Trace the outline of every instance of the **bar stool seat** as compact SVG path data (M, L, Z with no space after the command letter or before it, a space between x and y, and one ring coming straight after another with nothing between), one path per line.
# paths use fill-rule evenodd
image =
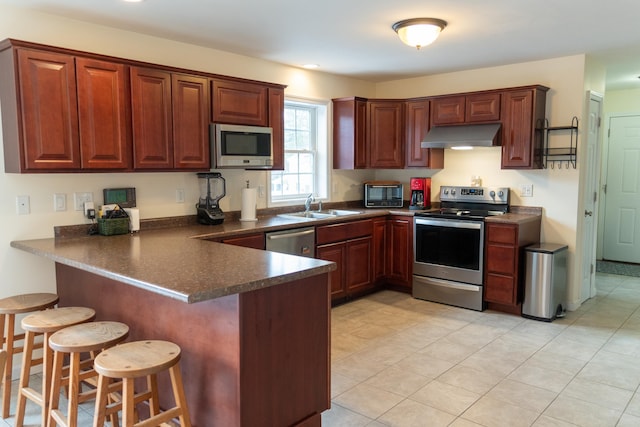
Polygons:
M69 427L78 427L78 404L96 397L96 391L93 387L84 393L81 389L81 383L92 379L96 379L98 374L93 370L92 362L97 352L113 346L125 340L129 332L129 327L124 323L108 321L100 321L81 324L62 329L52 334L49 338L49 346L54 351L54 356L48 427L53 427L57 425ZM59 409L60 390L64 386L68 386L68 402L66 417ZM69 370L68 377L64 377L63 368L63 362L66 354L69 354ZM81 360L82 353L90 353L91 357ZM117 425L117 415L111 419L112 425ZM96 380L91 385L96 386Z
M58 295L51 293L30 293L28 294L22 294L0 299L0 329L3 334L2 342L7 353L7 358L4 373L2 377L2 392L1 415L3 419L9 417L10 413L11 385L12 381L13 359L14 355L23 352L23 346L17 346L17 341L22 341L25 337L25 333L15 334L15 318L16 314L20 314L34 312L54 307L59 301ZM38 347L42 344L38 343Z
M91 321L95 318L95 312L92 308L78 307L64 307L46 310L31 314L24 318L21 323L22 327L25 331L25 337L22 366L16 411L15 426L22 427L24 420L24 416L27 398L42 407L42 426L46 426L49 407L49 396L51 385L52 351L48 344L50 335L66 327ZM34 359L33 360L34 339L36 334L44 334L42 363L43 367L42 378L42 389L41 393L29 387L30 374Z
M190 419L185 398L179 362L181 355L181 350L179 346L171 342L155 340L146 340L126 343L112 347L100 353L94 360L94 369L99 375L94 421L94 427L103 427L105 416L122 408L122 421L124 427L147 426L156 426L178 417L182 427L191 427ZM165 370L169 371L175 404L174 408L166 409L161 412L159 408L159 395L157 383L157 374ZM107 405L108 386L110 379L122 379L123 383L122 404ZM150 418L136 423L134 412L135 405L145 400L149 401ZM147 390L134 394L134 380L141 377L147 377Z

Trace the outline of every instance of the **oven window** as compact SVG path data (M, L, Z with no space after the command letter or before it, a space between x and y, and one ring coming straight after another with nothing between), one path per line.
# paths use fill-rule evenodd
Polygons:
M416 262L426 263L479 271L480 270L481 230L452 227L448 227L443 225L436 226L419 224L416 228L415 245L416 243L415 254Z

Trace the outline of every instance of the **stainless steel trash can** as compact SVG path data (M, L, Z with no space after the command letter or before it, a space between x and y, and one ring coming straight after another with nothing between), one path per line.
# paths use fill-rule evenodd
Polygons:
M557 317L563 317L566 309L567 267L567 252L568 246L554 243L542 243L525 247L525 279L524 300L522 306L522 317L551 322Z

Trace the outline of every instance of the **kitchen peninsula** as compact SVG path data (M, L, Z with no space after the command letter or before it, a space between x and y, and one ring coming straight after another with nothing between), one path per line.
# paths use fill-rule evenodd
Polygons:
M14 241L10 246L53 260L56 264L56 281L61 306L89 306L96 310L98 320L118 320L130 325L130 339L165 339L173 341L182 348L181 365L189 408L194 426L280 426L291 425L320 426L320 414L330 406L330 315L329 274L335 267L334 263L189 238L203 232L201 227L176 227L129 235ZM161 387L169 387L168 378L160 378Z

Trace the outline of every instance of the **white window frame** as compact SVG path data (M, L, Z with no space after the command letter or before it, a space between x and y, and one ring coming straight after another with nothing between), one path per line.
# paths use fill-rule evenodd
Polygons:
M314 192L313 196L316 202L328 200L328 191L330 187L329 158L330 154L329 125L328 114L329 116L329 102L309 99L287 97L285 100L285 108L289 105L299 105L307 107L312 107L316 109L316 124L315 128L316 138L314 177ZM290 206L303 204L307 195L282 199L274 200L271 193L271 188L272 174L277 173L282 171L269 171L267 179L267 207Z

